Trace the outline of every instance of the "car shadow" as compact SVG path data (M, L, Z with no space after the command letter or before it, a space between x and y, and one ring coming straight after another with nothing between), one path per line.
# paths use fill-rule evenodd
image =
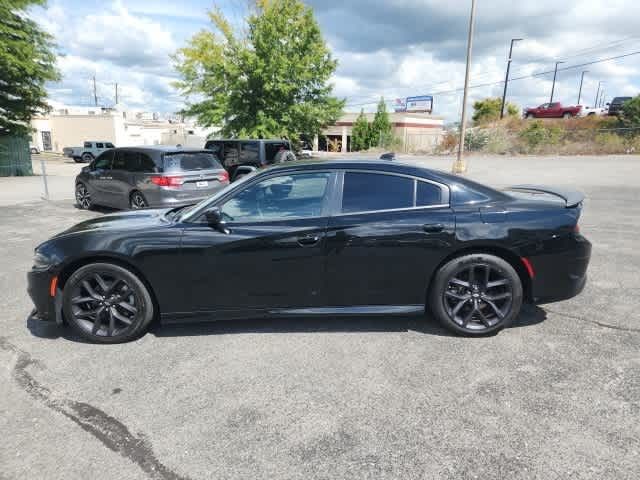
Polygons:
M149 333L157 337L174 337L261 333L293 333L388 332L393 333L414 331L428 335L451 337L458 336L441 326L436 320L428 316L393 316L389 317L296 317L265 319L237 320L161 325L155 322L151 327ZM63 338L70 341L89 343L66 326L37 320L29 315L26 322L28 330L36 337L47 339ZM524 305L520 314L509 328L519 328L532 326L543 322L547 316L546 311L537 306Z

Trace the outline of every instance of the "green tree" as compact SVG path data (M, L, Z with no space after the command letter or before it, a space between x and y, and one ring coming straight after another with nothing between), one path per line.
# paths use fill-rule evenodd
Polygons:
M29 121L37 112L47 110L45 82L59 79L55 64L55 54L51 36L45 32L32 20L26 16L27 9L34 5L45 5L45 0L0 0L0 133L24 135L30 131Z
M370 128L370 146L376 146L383 147L389 145L393 139L392 128L384 99L385 98L381 98L377 106L377 110Z
M356 151L367 150L370 146L370 126L366 116L365 115L362 109L360 114L357 118L353 125L351 139L351 150Z
M623 126L627 128L640 128L640 95L639 95L628 101L623 104L621 113L620 117L620 121ZM640 132L635 131L634 134L640 133Z
M176 84L189 99L198 100L189 104L183 113L195 116L203 126L221 126L224 136L256 138L285 137L295 141L303 134L311 137L319 133L323 127L336 121L341 114L344 103L331 95L333 86L328 82L337 65L325 43L311 9L298 0L255 0L255 7L246 19L246 34L237 34L218 7L208 13L214 29L199 31L174 57L175 66L182 78Z
M493 98L488 98L474 102L473 106L474 112L472 119L476 125L499 120L502 102L502 98L497 97ZM519 110L517 106L507 101L505 111L505 116L518 116Z

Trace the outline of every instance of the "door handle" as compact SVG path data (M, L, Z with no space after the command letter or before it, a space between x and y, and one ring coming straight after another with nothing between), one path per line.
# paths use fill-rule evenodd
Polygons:
M423 231L427 233L436 233L440 232L444 230L444 226L445 225L437 223L439 224L427 224L423 225Z
M298 237L297 241L300 245L305 246L310 246L314 245L318 243L320 239L320 236L316 235L304 235L306 236Z

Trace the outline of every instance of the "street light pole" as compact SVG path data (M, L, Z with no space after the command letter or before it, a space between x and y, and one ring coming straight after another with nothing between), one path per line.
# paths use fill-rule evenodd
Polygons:
M501 120L504 116L505 104L506 100L507 88L509 77L510 70L510 66L512 61L512 55L514 42L524 40L520 38L515 39L511 39L511 41L508 60L506 73L505 77L505 81L502 100L501 107L500 118Z
M585 73L588 73L588 71L583 71L581 77L579 90L578 97L577 105L580 105L581 99L581 95L583 84L584 77Z
M465 77L464 89L462 105L462 110L460 130L460 136L456 161L455 161L452 169L453 173L464 173L467 169L467 163L463 159L467 112L466 111L466 106L467 102L472 50L473 34L475 20L476 0L471 0L471 8L469 24L467 50Z
M555 63L555 67L553 81L551 94L549 103L553 103L553 99L554 95L556 81L558 66L558 65L566 62L560 61L559 61Z
M599 81L598 84L597 91L594 103L594 107L597 107L597 105L599 97L600 90L601 84L603 82Z

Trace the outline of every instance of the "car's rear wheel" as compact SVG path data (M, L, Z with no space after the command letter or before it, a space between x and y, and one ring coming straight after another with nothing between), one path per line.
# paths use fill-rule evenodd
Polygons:
M533 119L534 117L534 115L530 113L529 112L526 116L526 119Z
M572 118L572 114L569 112L565 112L563 115L564 120L565 119L569 119Z
M493 255L477 253L454 258L443 266L436 274L429 298L430 310L443 326L460 334L471 336L483 335L495 332L510 325L519 312L522 304L523 292L521 280L512 266L503 259Z
M77 206L81 209L87 210L91 209L93 205L91 197L89 192L86 186L82 183L77 183L75 194Z
M106 263L93 263L82 267L72 274L64 286L63 303L65 317L70 326L83 337L93 342L102 343L119 343L129 341L136 338L145 332L154 315L154 308L150 293L142 281L130 271L117 265Z
M148 203L145 198L140 192L136 191L131 194L130 199L130 205L131 209L141 209L146 208L148 207Z
M90 153L84 153L81 158L83 162L88 163L90 163L94 158L92 154Z

